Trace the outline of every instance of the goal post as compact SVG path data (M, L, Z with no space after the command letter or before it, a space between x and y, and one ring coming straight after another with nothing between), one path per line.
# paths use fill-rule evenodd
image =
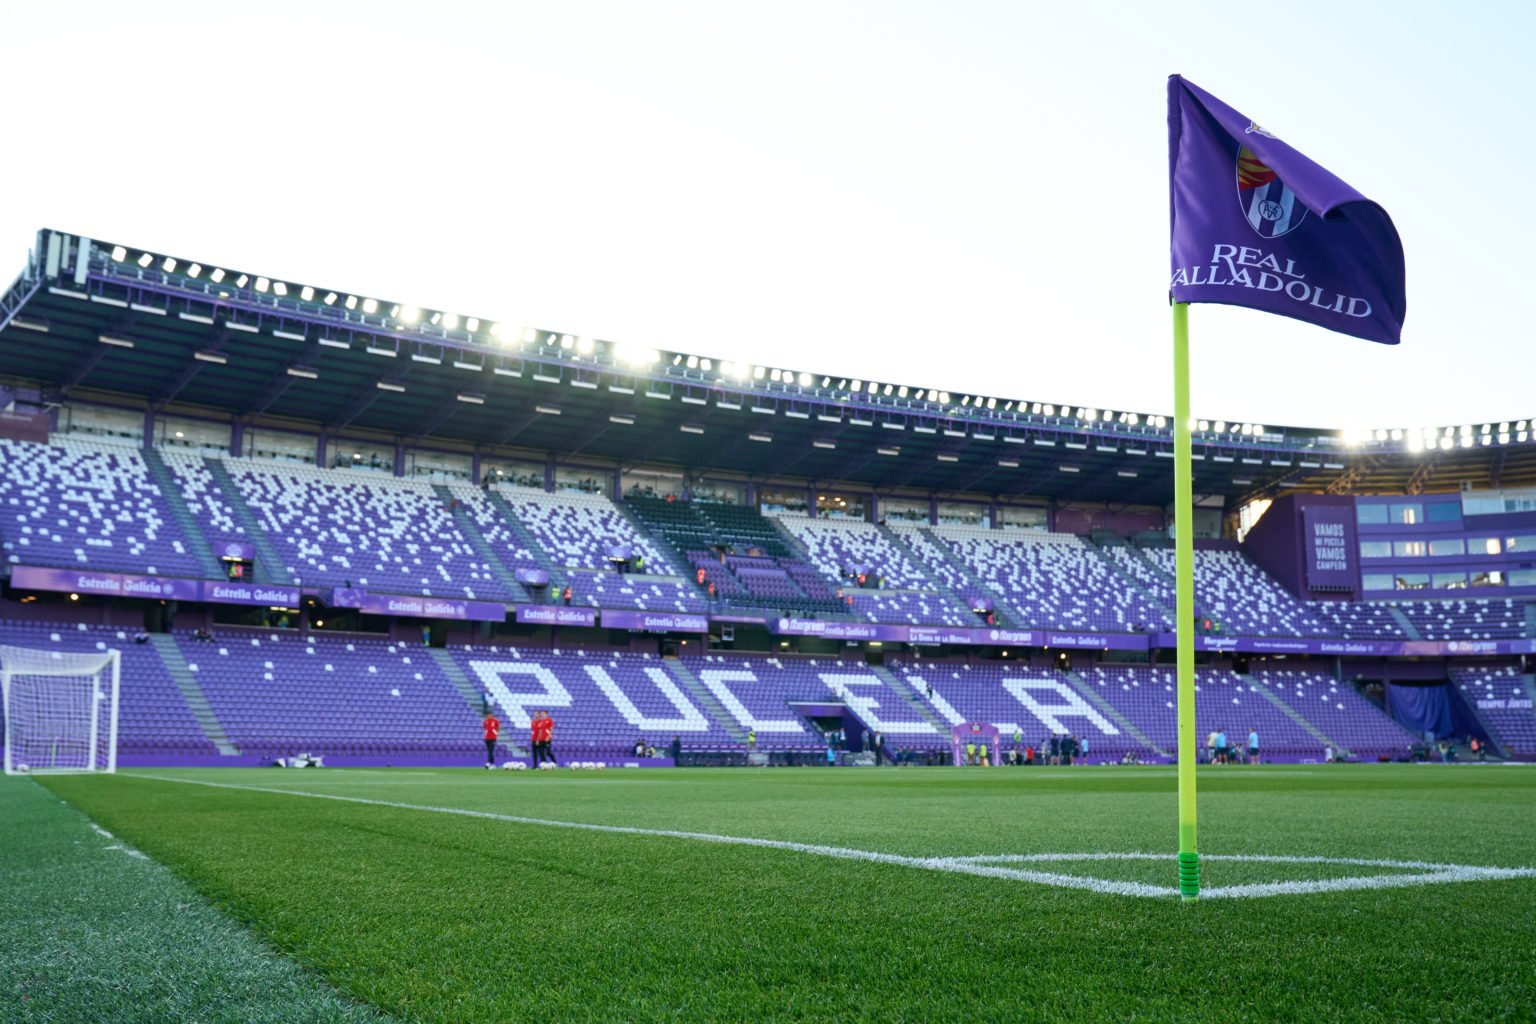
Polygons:
M64 652L0 646L0 695L4 726L4 772L9 775L28 773L116 772L120 684L120 652L116 650L89 652Z

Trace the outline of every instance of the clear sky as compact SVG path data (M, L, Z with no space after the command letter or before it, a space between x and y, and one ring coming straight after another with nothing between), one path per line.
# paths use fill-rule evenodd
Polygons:
M7 10L0 54L5 112L0 274L20 270L36 228L47 226L285 279L501 321L786 368L1018 399L1152 413L1171 411L1165 75L1179 71L1322 163L1390 211L1405 242L1409 312L1401 347L1386 348L1251 311L1204 305L1192 311L1195 413L1214 419L1332 427L1445 425L1536 416L1530 296L1536 204L1522 186L1536 159L1536 20L1531 3L1068 3L616 2L546 0L472 4L25 4Z

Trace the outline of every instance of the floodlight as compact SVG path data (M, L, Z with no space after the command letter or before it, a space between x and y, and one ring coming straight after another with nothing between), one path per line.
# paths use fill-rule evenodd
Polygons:
M944 392L940 392L939 401L942 404L949 404L951 400L950 394L946 391Z
M879 447L877 450L877 454L884 456L898 456L900 453L900 449L896 447Z
M908 396L908 387L902 386L898 388L897 397L905 400Z
M467 404L484 405L486 400L483 395L468 393L460 393L456 395L456 400Z
M686 433L697 435L702 435L705 431L703 425L685 423L679 426L680 431Z
M287 367L286 372L290 376L307 379L317 379L318 375L316 371L310 369L298 367Z
M753 366L752 376L756 379L760 380L764 378L766 372L764 366Z
M393 382L383 381L378 381L375 386L381 390L402 393L406 390L404 386Z
M407 324L414 324L419 321L421 312L418 307L410 306L405 306L401 311L399 317L400 322Z
M355 295L349 295L345 300L344 305L347 310L352 311L356 309L359 301Z
M810 386L812 380L811 375L807 372L801 372L798 378L798 382L801 387L806 387Z
M236 287L242 289L246 287L250 280L249 275L241 273L235 282Z
M773 439L771 434L760 432L753 432L748 435L749 440L761 443L771 443Z
M268 291L270 283L268 279L264 277L258 277L255 282L255 290L259 293L265 293Z
M134 342L130 339L103 333L98 335L98 339L100 343L110 346L131 349L135 347Z
M137 261L142 268L148 268L152 263L154 258L152 253L144 252Z
M689 355L686 360L686 366L690 369L697 369L699 364L698 357L694 355Z
M480 322L478 318L470 317L465 322L465 330L471 333L475 333L479 331L480 327Z
M306 302L313 301L315 293L313 286L304 286L301 291L300 296L301 300Z
M111 255L113 260L117 262L122 262L126 259L127 251L124 246L118 245L113 248Z
M221 268L215 268L210 274L210 280L216 284L221 283L225 277L225 271Z
M428 322L433 326L439 326L442 320L443 315L440 311L433 313Z
M707 372L711 371L713 365L712 360L706 358L701 360L700 367L703 371Z
M363 301L362 307L365 314L370 315L376 314L378 309L378 303L376 299L368 298Z
M820 449L826 449L830 450L836 448L836 442L829 440L816 439L812 441L813 447Z
M559 341L560 347L567 350L572 348L575 342L574 336L567 334L562 334Z

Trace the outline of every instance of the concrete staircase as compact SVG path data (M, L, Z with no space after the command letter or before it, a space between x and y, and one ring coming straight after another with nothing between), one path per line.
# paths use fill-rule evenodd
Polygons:
M663 667L686 689L711 718L737 742L745 744L747 740L746 731L702 683L687 665L679 659L669 657L662 659Z
M257 520L223 462L216 458L208 458L204 461L233 517L253 546L257 556L253 569L254 583L292 585L294 581L286 566Z
M429 655L465 700L475 717L480 719L484 714L483 692L473 684L445 649L432 647L427 649ZM499 746L505 748L513 757L528 757L531 753L525 748L512 742L503 731L498 742Z
M1153 741L1075 672L1068 670L1063 674L1072 687L1085 699L1120 728L1122 732L1129 736L1146 748L1156 752L1160 757L1173 759L1176 754L1161 747Z
M197 559L202 577L210 579L224 578L224 571L205 535L185 502L179 483L157 449L145 448L141 453L149 475L160 491L176 525L185 539L190 553Z
M542 546L525 527L512 507L494 486L484 492L491 504L517 538L520 544L533 554L539 566L548 572L550 580L548 592L555 595L567 585L567 577L562 567L556 565Z
M1352 756L1353 752L1329 737L1265 686L1249 675L1246 680L1251 690L1258 693L1295 721L1306 731L1319 741L1320 745L1332 746L1337 756Z
M920 716L932 726L941 738L949 736L951 724L940 718L926 701L908 685L882 665L871 664L867 666L873 674L882 680L886 687L912 707ZM964 720L957 715L955 721Z
M150 634L150 641L188 705L206 738L215 745L221 756L236 756L241 752L229 739L174 638L169 633Z
M451 513L460 531L470 543L483 563L489 566L494 577L506 590L511 600L524 603L529 600L527 592L502 562L483 535L473 517L463 505L459 504L445 485L433 485L434 493L451 509Z
M1414 641L1421 640L1421 635L1409 617L1399 608L1395 606L1388 606L1389 614L1404 632L1407 638ZM1527 607L1528 621L1532 608Z

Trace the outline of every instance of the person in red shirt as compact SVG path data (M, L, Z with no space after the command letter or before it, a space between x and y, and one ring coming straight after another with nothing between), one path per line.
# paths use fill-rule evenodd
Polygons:
M484 734L487 756L486 769L494 769L495 747L499 734L500 722L493 712L488 712L483 721Z
M538 711L531 724L531 738L533 749L535 767L545 760L552 764L558 764L552 752L552 735L554 724L552 719L547 711Z

